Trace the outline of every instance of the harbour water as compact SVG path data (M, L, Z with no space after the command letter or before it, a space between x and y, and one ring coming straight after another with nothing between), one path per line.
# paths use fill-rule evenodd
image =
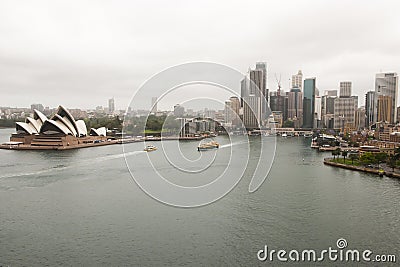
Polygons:
M300 137L278 138L275 160L267 180L254 194L247 191L251 176L247 173L236 187L222 199L204 207L188 209L178 208L162 204L146 195L133 181L127 169L121 145L116 145L65 151L20 151L0 150L0 265L20 266L69 265L156 266L169 266L201 265L205 266L272 265L257 260L257 251L266 246L275 249L312 249L319 250L335 247L337 238L346 238L349 248L368 249L381 254L397 254L400 246L400 180L347 170L323 165L323 157L328 155L309 148L311 140ZM139 173L147 173L140 165L147 155L143 150L143 143L126 144L130 160ZM195 184L205 181L188 181L176 175L173 167L159 162L161 171L176 183ZM196 157L197 142L188 142L181 145L182 152L189 158ZM227 159L222 157L209 171L221 171ZM0 142L7 141L12 129L0 129ZM163 151L158 150L149 155L156 160ZM250 140L251 145L257 147L259 140L255 138ZM221 145L227 142L226 137L217 137ZM257 162L257 157L250 157L250 165Z

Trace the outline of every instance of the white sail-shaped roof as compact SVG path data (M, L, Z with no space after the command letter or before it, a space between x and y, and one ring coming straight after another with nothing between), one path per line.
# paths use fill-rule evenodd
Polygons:
M39 111L35 109L33 118L30 117L26 118L26 122L16 122L16 129L18 133L35 134L41 133L50 134L57 134L57 133L79 137L87 136L87 130L85 122L81 120L76 121L68 110L61 106L59 106L57 112L51 119L47 119L45 115Z
M34 119L36 120L40 120L41 122L41 124L43 124L45 120L46 122L47 118L43 113L42 113L36 109L34 109Z
M35 128L36 132L39 132L42 125L42 123L40 119L38 120L36 120L30 117L27 117L26 119L26 123L30 124Z
M100 127L102 128L94 129L96 128L91 128L90 133L90 135L95 136L106 136L106 133L107 131L105 127Z
M46 120L43 124L40 131L42 133L50 132L54 132L61 133L67 135L73 135L73 134L69 129L63 122L59 120L55 120L49 119L50 120Z
M78 131L78 136L81 137L83 136L87 136L87 130L85 122L82 120L77 120L76 123Z
M72 115L71 115L69 111L62 106L60 105L58 109L56 114L57 114L70 122L72 126L75 130L74 133L76 133L75 136L77 136L78 130L78 126L77 128L76 122Z
M38 132L32 124L23 122L16 122L16 129L17 133L22 131L28 134L34 134L38 133Z
M55 114L52 119L56 121L61 121L64 125L68 127L68 128L74 136L77 136L77 132L75 128L72 124L69 119L65 117L61 117L59 114Z
M43 122L47 120L47 117L39 111L35 109L34 112L34 118L28 117L25 120L25 122L17 122L16 125L16 129L17 133L23 132L27 134L35 134L39 133Z

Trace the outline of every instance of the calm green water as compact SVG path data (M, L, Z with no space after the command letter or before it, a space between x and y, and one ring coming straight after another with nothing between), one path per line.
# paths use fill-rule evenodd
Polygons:
M321 250L335 245L338 238L345 238L351 248L370 249L377 253L397 254L400 247L400 181L326 166L322 164L323 154L309 148L309 141L302 138L278 138L276 157L268 179L256 193L247 193L250 180L248 172L235 189L224 198L208 206L191 209L174 208L157 202L142 192L132 180L125 164L121 145L58 152L20 151L0 150L0 265L20 266L25 265L107 265L166 266L203 265L208 266L257 265L266 266L272 263L258 261L256 253L266 245L275 249L300 249L310 248ZM189 180L176 175L172 167L157 159L162 151L156 151L151 154L163 174L173 181L185 185L201 184L208 179L207 175L198 180ZM126 146L130 154L129 159L139 173L147 173L140 165L148 154L140 152L143 148L142 142ZM189 159L197 159L193 148L197 145L189 142L181 145L182 153ZM223 156L217 159L210 171L220 172L227 160ZM0 142L7 141L12 129L0 129ZM255 138L250 145L257 147L259 141ZM229 142L224 137L218 137L222 144ZM251 157L250 164L255 164L257 158ZM223 154L224 147L217 152Z

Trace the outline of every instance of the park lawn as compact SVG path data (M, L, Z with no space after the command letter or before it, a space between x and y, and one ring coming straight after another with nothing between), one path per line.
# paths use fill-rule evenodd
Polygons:
M356 166L360 166L361 164L358 159L357 161L356 159L355 159L352 164L352 160L347 158L346 158L344 162L343 157L340 158L333 159L330 161L337 163L343 164Z

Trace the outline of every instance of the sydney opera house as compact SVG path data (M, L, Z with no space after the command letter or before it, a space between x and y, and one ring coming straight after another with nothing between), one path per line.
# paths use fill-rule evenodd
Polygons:
M59 106L57 112L49 120L44 114L37 110L34 110L34 118L28 117L25 122L16 122L16 132L10 138L10 142L3 144L0 148L29 149L68 149L100 145L104 145L112 143L111 141L107 141L106 128L102 127L97 129L92 128L88 134L85 122L82 120L75 120L68 110L61 106Z

